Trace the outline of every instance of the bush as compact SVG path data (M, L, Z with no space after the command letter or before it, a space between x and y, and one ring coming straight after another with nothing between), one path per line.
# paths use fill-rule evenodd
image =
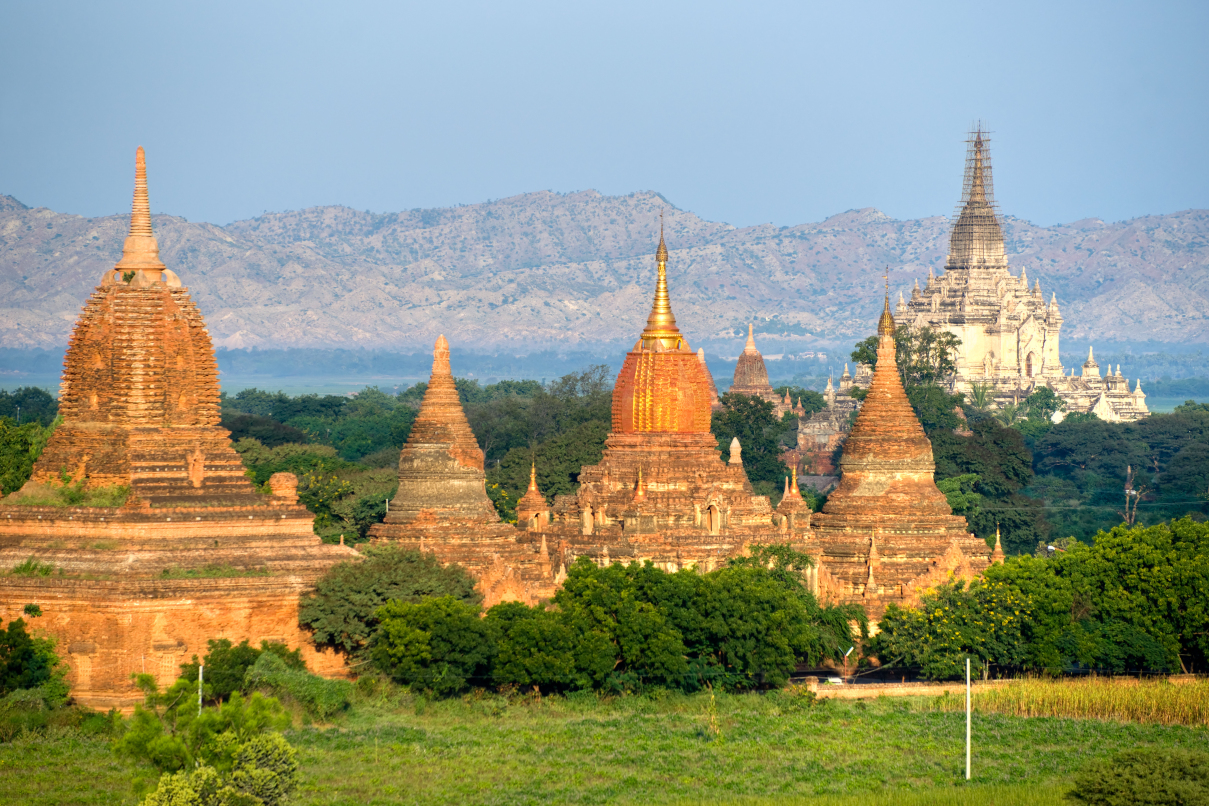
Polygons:
M225 773L212 766L200 766L189 772L166 773L161 776L156 789L142 801L142 806L274 806L284 802L297 785L297 767L296 752L280 734L274 733L255 737L238 745L230 771Z
M366 547L363 551L365 558L362 562L344 562L333 567L318 581L314 592L303 597L300 606L300 624L312 631L315 645L352 653L363 651L378 624L378 610L389 601L418 602L424 597L450 596L460 601L477 605L482 597L475 590L475 580L458 565L442 566L434 555L387 545Z
M191 663L181 664L181 679L195 684L199 676L199 666L204 664L205 670L203 680L204 690L210 701L215 703L228 700L234 692L247 692L245 681L248 672L264 654L270 654L278 658L287 669L306 671L305 664L298 649L291 651L284 644L262 641L260 648L252 647L246 639L236 646L228 638L208 640L209 651L200 665L195 654Z
M309 673L303 668L291 667L279 655L272 652L263 652L246 672L244 686L246 690L258 690L298 704L312 717L326 719L344 710L349 706L353 683L346 680L331 680Z
M710 685L736 689L783 685L798 663L841 659L853 640L853 623L862 633L867 620L860 607L822 607L802 585L800 574L811 561L787 546L757 548L750 557L736 558L729 566L704 575L688 569L670 575L649 563L600 567L585 557L575 563L549 609L508 602L494 607L480 620L477 608L446 597L414 604L391 602L381 610L382 624L374 639L372 656L379 669L396 680L440 694L452 694L488 680L500 686L529 686L556 691L594 688L621 693L665 687L691 691Z
M47 708L57 708L66 704L70 691L65 680L65 671L54 649L56 644L52 638L35 637L27 633L24 619L16 619L8 624L7 629L0 629L0 697L6 697L20 691L33 692L22 697L35 696L43 700Z
M377 668L398 682L443 695L462 691L474 682L487 679L494 648L487 623L479 617L480 608L449 595L413 603L392 600L378 610L377 617L381 622L370 648L371 656Z
M1147 749L1136 749L1119 753L1111 758L1097 760L1088 765L1075 779L1075 788L1066 795L1069 800L1088 806L1209 806L1209 754L1191 751Z

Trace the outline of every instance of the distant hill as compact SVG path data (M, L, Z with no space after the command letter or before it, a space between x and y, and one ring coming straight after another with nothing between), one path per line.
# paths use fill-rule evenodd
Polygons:
M820 223L740 228L704 220L649 191L615 198L587 191L565 194L538 192L475 205L384 214L328 206L267 215L221 227L165 215L153 217L164 260L194 293L218 347L424 349L441 331L462 349L576 350L633 342L648 315L660 213L664 209L674 310L689 341L721 354L738 353L746 321L756 321L765 352L849 345L872 329L882 299L882 267L890 266L892 294L942 268L947 249L947 218L896 221L871 208L841 213ZM1081 341L1209 343L1209 211L1195 210L1111 224L1092 219L1046 228L1008 217L1006 234L1013 269L1041 279L1046 296L1056 290L1066 321L1064 337ZM85 298L120 255L127 215L89 219L26 206L9 196L0 198L0 348L54 347L64 345Z

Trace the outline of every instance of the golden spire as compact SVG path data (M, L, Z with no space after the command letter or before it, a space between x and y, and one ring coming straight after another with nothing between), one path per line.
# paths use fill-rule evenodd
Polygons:
M667 250L664 240L661 213L661 225L660 240L656 255L658 274L656 289L651 313L641 338L641 345L643 350L672 350L679 349L683 342L671 308L666 276Z
M893 336L895 332L895 322L890 310L888 290L888 266L884 276L886 286L884 308L878 323L878 332L879 336L889 335Z
M151 226L144 150L140 145L136 152L136 175L129 234L125 240L122 259L115 265L115 269L129 271L143 271L153 273L162 273L166 268L159 257L159 248Z
M535 462L531 464L531 473L529 487L529 491L537 491L538 487L537 489L535 474Z

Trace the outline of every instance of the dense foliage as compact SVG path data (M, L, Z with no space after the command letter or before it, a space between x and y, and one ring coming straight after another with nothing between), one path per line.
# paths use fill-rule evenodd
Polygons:
M32 692L47 707L54 708L64 704L68 696L68 688L64 679L65 671L55 650L54 639L34 636L28 633L24 619L19 618L9 622L6 628L0 627L0 699L25 691ZM26 611L39 612L34 607Z
M919 669L926 677L956 677L967 654L999 673L1022 671L1133 673L1142 671L1165 672L1209 669L1209 530L1209 525L1186 519L1149 527L1123 525L1098 535L1091 546L1077 542L1051 557L1020 556L986 570L983 579L967 588L958 583L925 595L918 610L890 605L869 648L883 663Z
M791 473L780 457L781 449L779 438L787 426L775 417L773 404L760 398L734 393L726 393L721 398L722 410L714 412L711 419L711 431L717 439L723 461L729 461L731 441L737 437L740 443L743 468L757 493L779 499L784 479Z
M15 420L0 415L0 495L7 495L21 488L30 478L34 463L40 455L54 428L53 422L45 426L35 420L18 425Z
M0 418L9 418L19 425L30 423L36 423L44 427L50 426L54 421L58 413L58 400L44 389L33 387L22 387L10 392L0 389Z
M1074 788L1066 797L1073 802L1087 806L1202 806L1209 803L1209 753L1179 749L1137 748L1118 753L1110 757L1095 759L1076 775Z
M532 608L515 602L495 606L480 619L478 607L446 597L410 603L390 602L377 612L382 624L372 640L371 654L379 669L399 681L444 695L486 684L533 687L548 691L593 688L620 692L662 687L692 691L709 685L735 689L783 685L797 664L841 658L853 642L852 623L863 631L864 613L857 607L823 607L802 587L800 573L811 561L786 547L773 547L703 575L689 569L669 574L648 564L598 566L584 557L573 566L549 608Z
M224 638L208 640L208 653L199 661L198 656L194 655L191 662L181 665L181 678L194 684L198 681L200 667L204 666L203 682L204 692L208 701L216 703L228 700L233 693L245 691L245 676L263 654L272 654L290 668L306 670L299 650L290 651L283 643L262 641L259 648L252 646L246 639L236 646L231 640Z
M296 752L280 734L292 721L277 700L256 693L246 700L238 693L216 708L204 709L199 715L196 703L196 684L179 678L168 690L160 692L151 675L137 675L137 683L145 694L145 704L137 706L124 733L113 743L117 753L149 764L161 773L155 790L143 800L143 806L219 806L238 803L250 806L273 806L283 803L297 785Z
M474 589L475 581L460 565L444 566L432 555L388 545L364 547L362 561L341 563L331 568L318 581L313 592L304 595L300 603L299 620L301 625L312 631L316 645L356 654L364 649L379 624L378 610L391 601L414 603L428 597L449 597L477 608L482 598Z

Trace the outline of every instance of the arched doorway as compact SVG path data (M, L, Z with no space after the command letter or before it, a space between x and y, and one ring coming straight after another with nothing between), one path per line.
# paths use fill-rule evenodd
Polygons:
M1037 363L1035 353L1030 351L1026 357L1025 373L1027 377L1034 377L1037 368Z
M721 514L717 505L712 504L708 507L707 514L707 522L710 535L719 535L721 527Z

